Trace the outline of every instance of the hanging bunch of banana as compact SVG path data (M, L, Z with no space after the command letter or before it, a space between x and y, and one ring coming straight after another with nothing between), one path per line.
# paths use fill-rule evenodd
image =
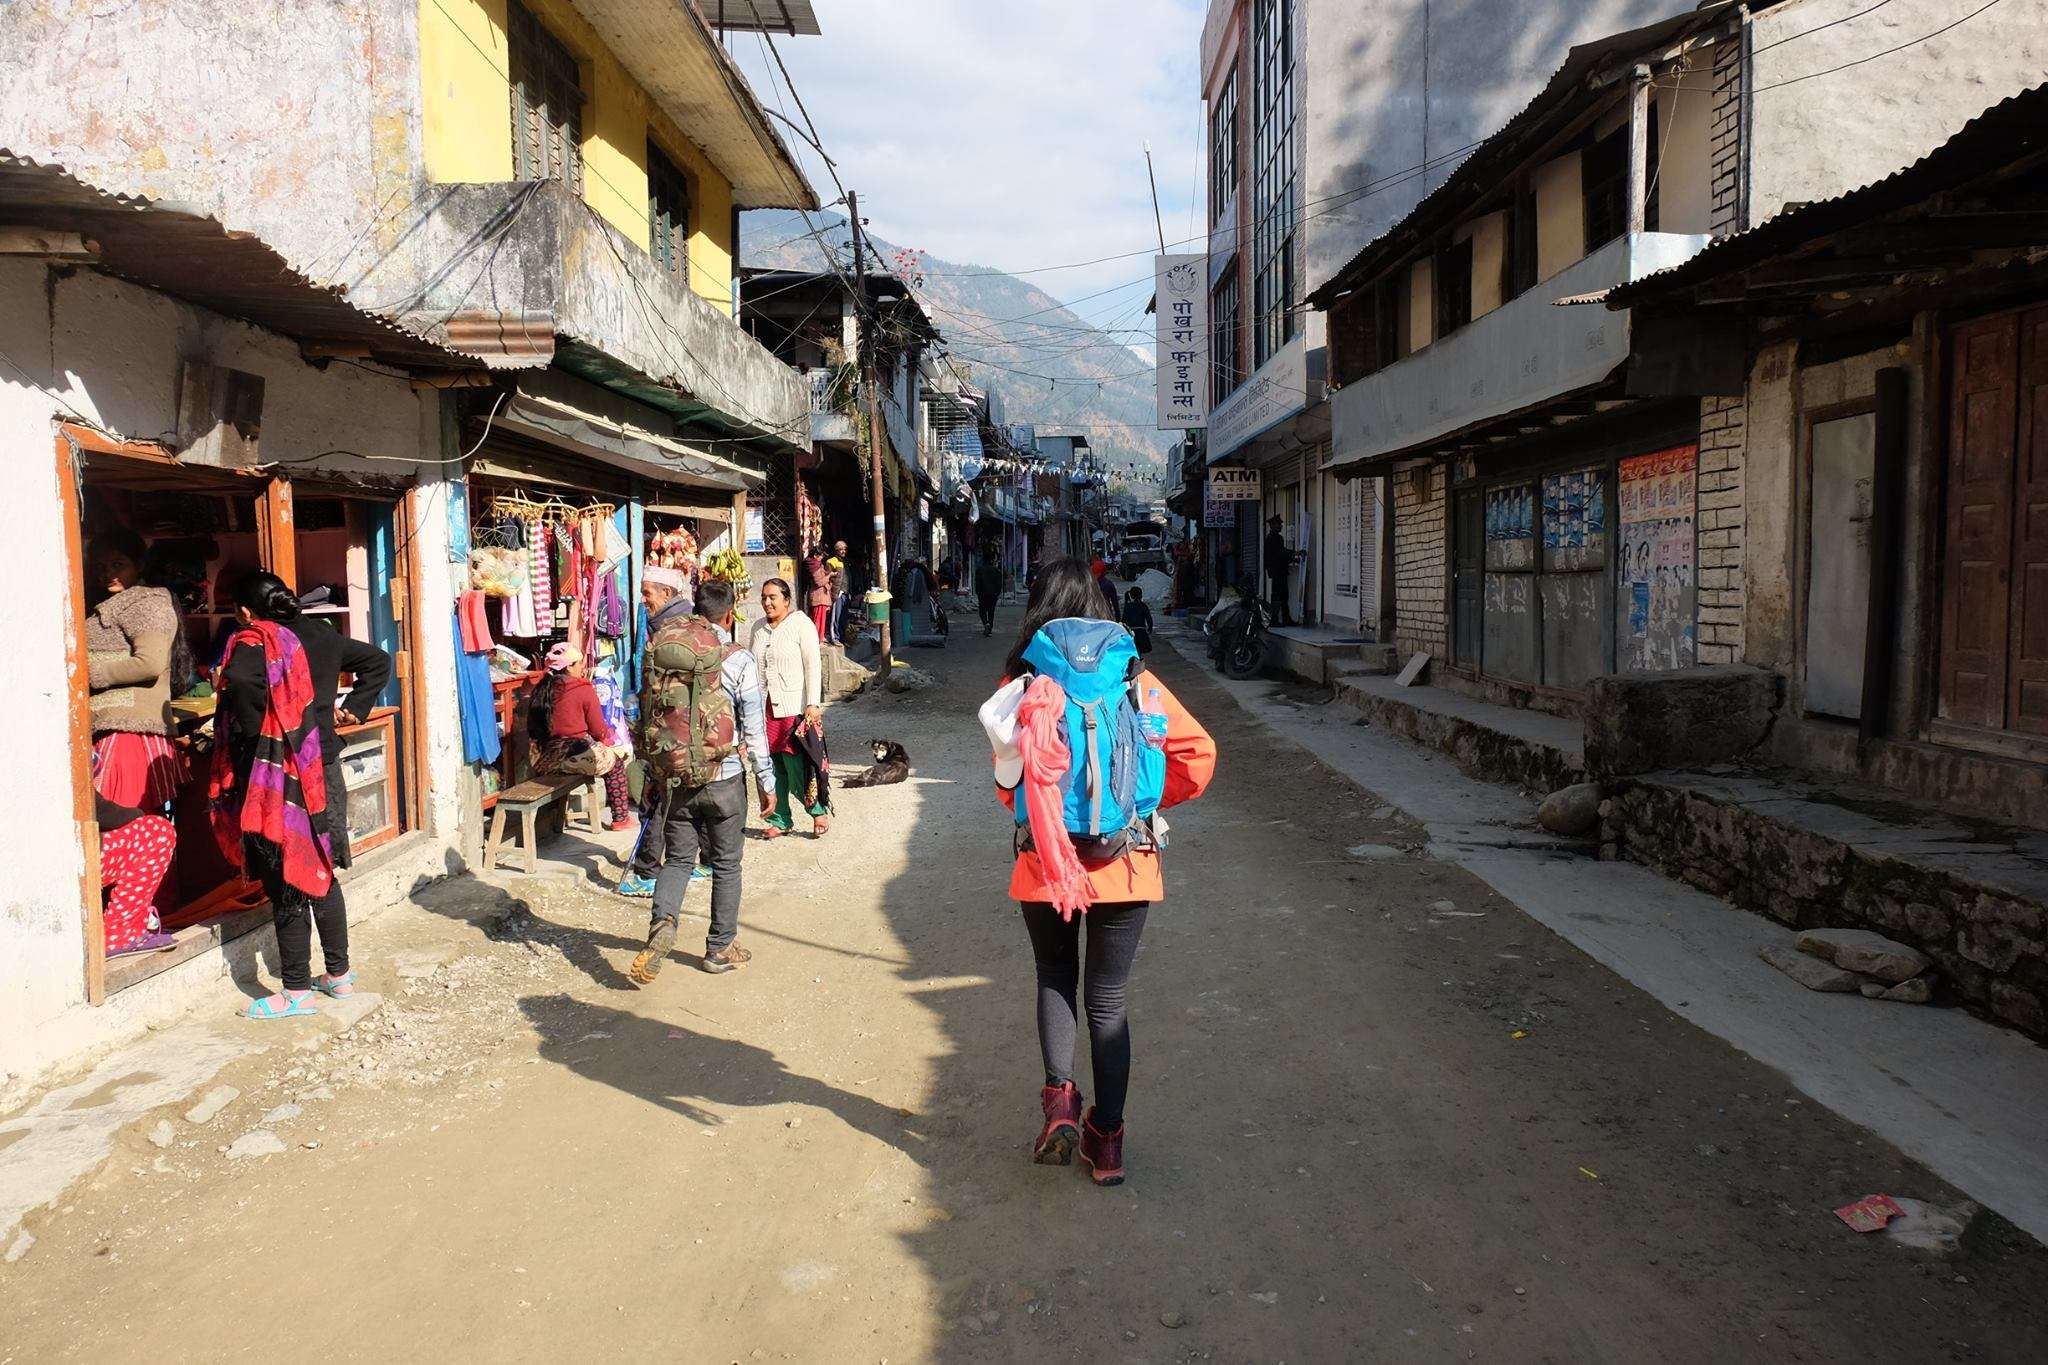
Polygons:
M704 561L702 571L703 577L724 580L732 584L736 607L735 620L743 622L748 619L745 606L748 591L751 585L747 568L741 553L735 548L728 547L714 553Z

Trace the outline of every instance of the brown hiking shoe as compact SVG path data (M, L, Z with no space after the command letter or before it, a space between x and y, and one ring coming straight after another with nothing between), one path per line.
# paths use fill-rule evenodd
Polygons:
M714 974L727 972L742 967L751 960L751 952L734 942L718 952L706 954L700 961L700 967L703 971Z
M1120 1123L1112 1133L1104 1133L1097 1128L1092 1107L1084 1119L1079 1149L1082 1160L1089 1167L1093 1182L1099 1186L1115 1186L1124 1182L1124 1172L1122 1156L1125 1127Z
M651 985L663 967L677 934L677 920L657 917L651 926L646 947L634 957L627 971L628 978L641 985Z

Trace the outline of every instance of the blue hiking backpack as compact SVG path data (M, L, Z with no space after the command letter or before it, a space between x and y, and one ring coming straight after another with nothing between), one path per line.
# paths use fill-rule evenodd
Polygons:
M1083 863L1110 862L1134 847L1157 847L1153 821L1162 799L1165 777L1165 715L1158 705L1138 696L1139 657L1131 634L1117 622L1065 617L1048 623L1033 636L1022 657L1031 671L1056 681L1066 693L1065 735L1072 759L1062 785L1062 820ZM1031 847L1025 791L1015 803L1018 848Z

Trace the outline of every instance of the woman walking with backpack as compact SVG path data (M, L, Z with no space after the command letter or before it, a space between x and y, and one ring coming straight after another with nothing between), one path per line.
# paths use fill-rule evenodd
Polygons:
M1037 1164L1068 1165L1077 1146L1097 1185L1120 1185L1131 1048L1124 997L1149 906L1163 899L1160 811L1203 794L1215 770L1216 744L1156 676L1140 667L1132 639L1115 618L1087 563L1062 558L1044 566L1005 669L1004 685L981 709L994 749L998 794L1020 826L1009 894L1018 901L1035 959L1038 1030L1045 1077L1040 1099L1044 1122L1032 1151ZM1086 1110L1072 1075L1077 1035L1077 989L1087 1014L1095 1104Z

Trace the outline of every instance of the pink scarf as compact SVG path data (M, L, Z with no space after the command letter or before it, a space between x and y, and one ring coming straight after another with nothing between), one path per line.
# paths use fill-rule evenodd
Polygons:
M1066 700L1063 688L1049 677L1035 677L1017 708L1017 743L1022 762L1020 799L1024 799L1033 842L1050 903L1066 921L1077 911L1084 913L1093 902L1092 886L1061 818L1063 800L1060 785L1071 764L1064 728Z

